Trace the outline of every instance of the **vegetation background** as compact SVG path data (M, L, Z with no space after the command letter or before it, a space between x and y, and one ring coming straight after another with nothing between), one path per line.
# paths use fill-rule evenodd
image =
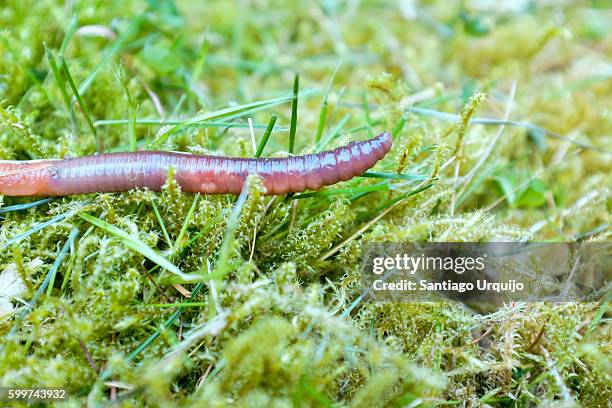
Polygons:
M374 303L362 295L359 272L361 241L609 240L612 127L612 10L608 1L388 1L324 0L317 2L249 1L0 1L0 159L40 159L150 148L253 157L255 146L264 147L263 156L287 154L292 139L295 153L318 151L391 130L395 139L393 150L369 175L315 192L285 197L263 197L257 179L251 180L249 197L185 195L170 181L161 193L138 191L48 199L0 197L0 385L68 387L71 406L117 403L127 406L403 406L608 406L612 396L610 302L510 304L481 313L456 303Z

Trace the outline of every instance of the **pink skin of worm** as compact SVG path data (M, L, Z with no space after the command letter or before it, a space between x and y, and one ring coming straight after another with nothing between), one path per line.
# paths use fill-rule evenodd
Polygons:
M280 158L238 158L196 155L161 151L145 151L121 153L108 153L62 160L0 161L0 194L8 196L61 196L99 192L119 192L139 188L147 188L158 192L167 179L169 169L173 168L175 179L184 191L211 194L239 194L249 174L257 174L262 178L267 194L272 195L301 192L307 189L313 190L361 175L385 156L392 146L392 137L387 131L369 140L356 142L325 152Z

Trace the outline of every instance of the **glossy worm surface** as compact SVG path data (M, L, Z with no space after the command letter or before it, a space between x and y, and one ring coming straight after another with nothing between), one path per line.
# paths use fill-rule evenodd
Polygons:
M169 169L173 168L175 179L184 191L212 194L232 193L239 194L248 175L257 174L262 178L267 194L283 194L291 192L301 192L307 189L315 190L362 174L382 159L391 148L392 138L387 131L369 140L351 143L334 150L313 154L280 158L238 158L197 155L160 151L146 151L119 153L108 153L62 160L0 161L0 194L11 196L60 196L98 192L117 192L140 188L148 188L158 192L166 181Z

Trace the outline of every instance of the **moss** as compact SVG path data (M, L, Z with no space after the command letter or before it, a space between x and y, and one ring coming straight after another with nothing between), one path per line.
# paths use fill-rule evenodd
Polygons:
M92 78L82 95L94 121L128 119L127 86L137 117L137 148L145 148L179 122L233 106L290 94L292 77L299 71L302 86L325 89L339 59L343 59L330 90L323 138L332 135L329 148L388 129L394 131L394 148L372 171L415 175L415 180L355 178L307 198L264 196L260 180L250 179L250 193L234 224L235 197L186 195L170 177L161 192L142 191L57 198L24 210L3 212L7 207L37 200L0 196L0 269L18 277L25 289L18 299L11 299L12 310L0 316L0 386L68 386L72 406L99 405L119 397L126 406L439 406L606 406L611 397L609 303L514 304L479 312L457 303L377 303L361 297L361 245L365 241L609 240L611 171L608 149L612 132L611 91L607 61L612 37L596 4L531 5L525 9L503 1L492 11L480 2L361 2L285 3L273 0L257 2L78 2L73 5L50 1L10 1L0 12L0 160L76 157L96 151L95 139L63 76L56 82L43 46L65 59L77 86ZM202 123L179 130L162 143L162 149L251 157L253 140L245 118L254 121L256 143L274 110L279 115L263 155L286 155L291 104L281 104L231 118L222 115L213 122L234 122L235 127ZM127 246L125 241L77 217L82 210L123 230L185 272L204 278L202 282L183 281ZM299 97L296 152L313 152L323 96L310 94ZM95 130L107 149L127 151L131 142L126 124L97 123ZM31 310L21 302L32 300L73 231L78 231L58 269L54 282ZM234 228L224 279L213 279L228 228ZM474 124L475 117L503 118L529 123L529 127ZM102 25L105 36L90 36L70 28ZM393 188L361 194L356 189L386 183Z

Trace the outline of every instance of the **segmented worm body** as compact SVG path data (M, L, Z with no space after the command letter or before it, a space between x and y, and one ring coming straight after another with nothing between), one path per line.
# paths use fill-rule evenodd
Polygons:
M146 151L119 153L107 153L61 160L0 161L0 194L11 196L62 196L98 192L115 192L126 191L136 188L147 188L159 192L168 177L169 168L173 169L174 178L184 191L211 194L239 194L249 174L257 174L262 178L267 194L283 194L291 192L301 192L307 189L315 190L362 174L382 159L391 148L392 138L387 131L369 140L351 143L333 150L312 154L280 158L239 158L198 155L161 151Z

